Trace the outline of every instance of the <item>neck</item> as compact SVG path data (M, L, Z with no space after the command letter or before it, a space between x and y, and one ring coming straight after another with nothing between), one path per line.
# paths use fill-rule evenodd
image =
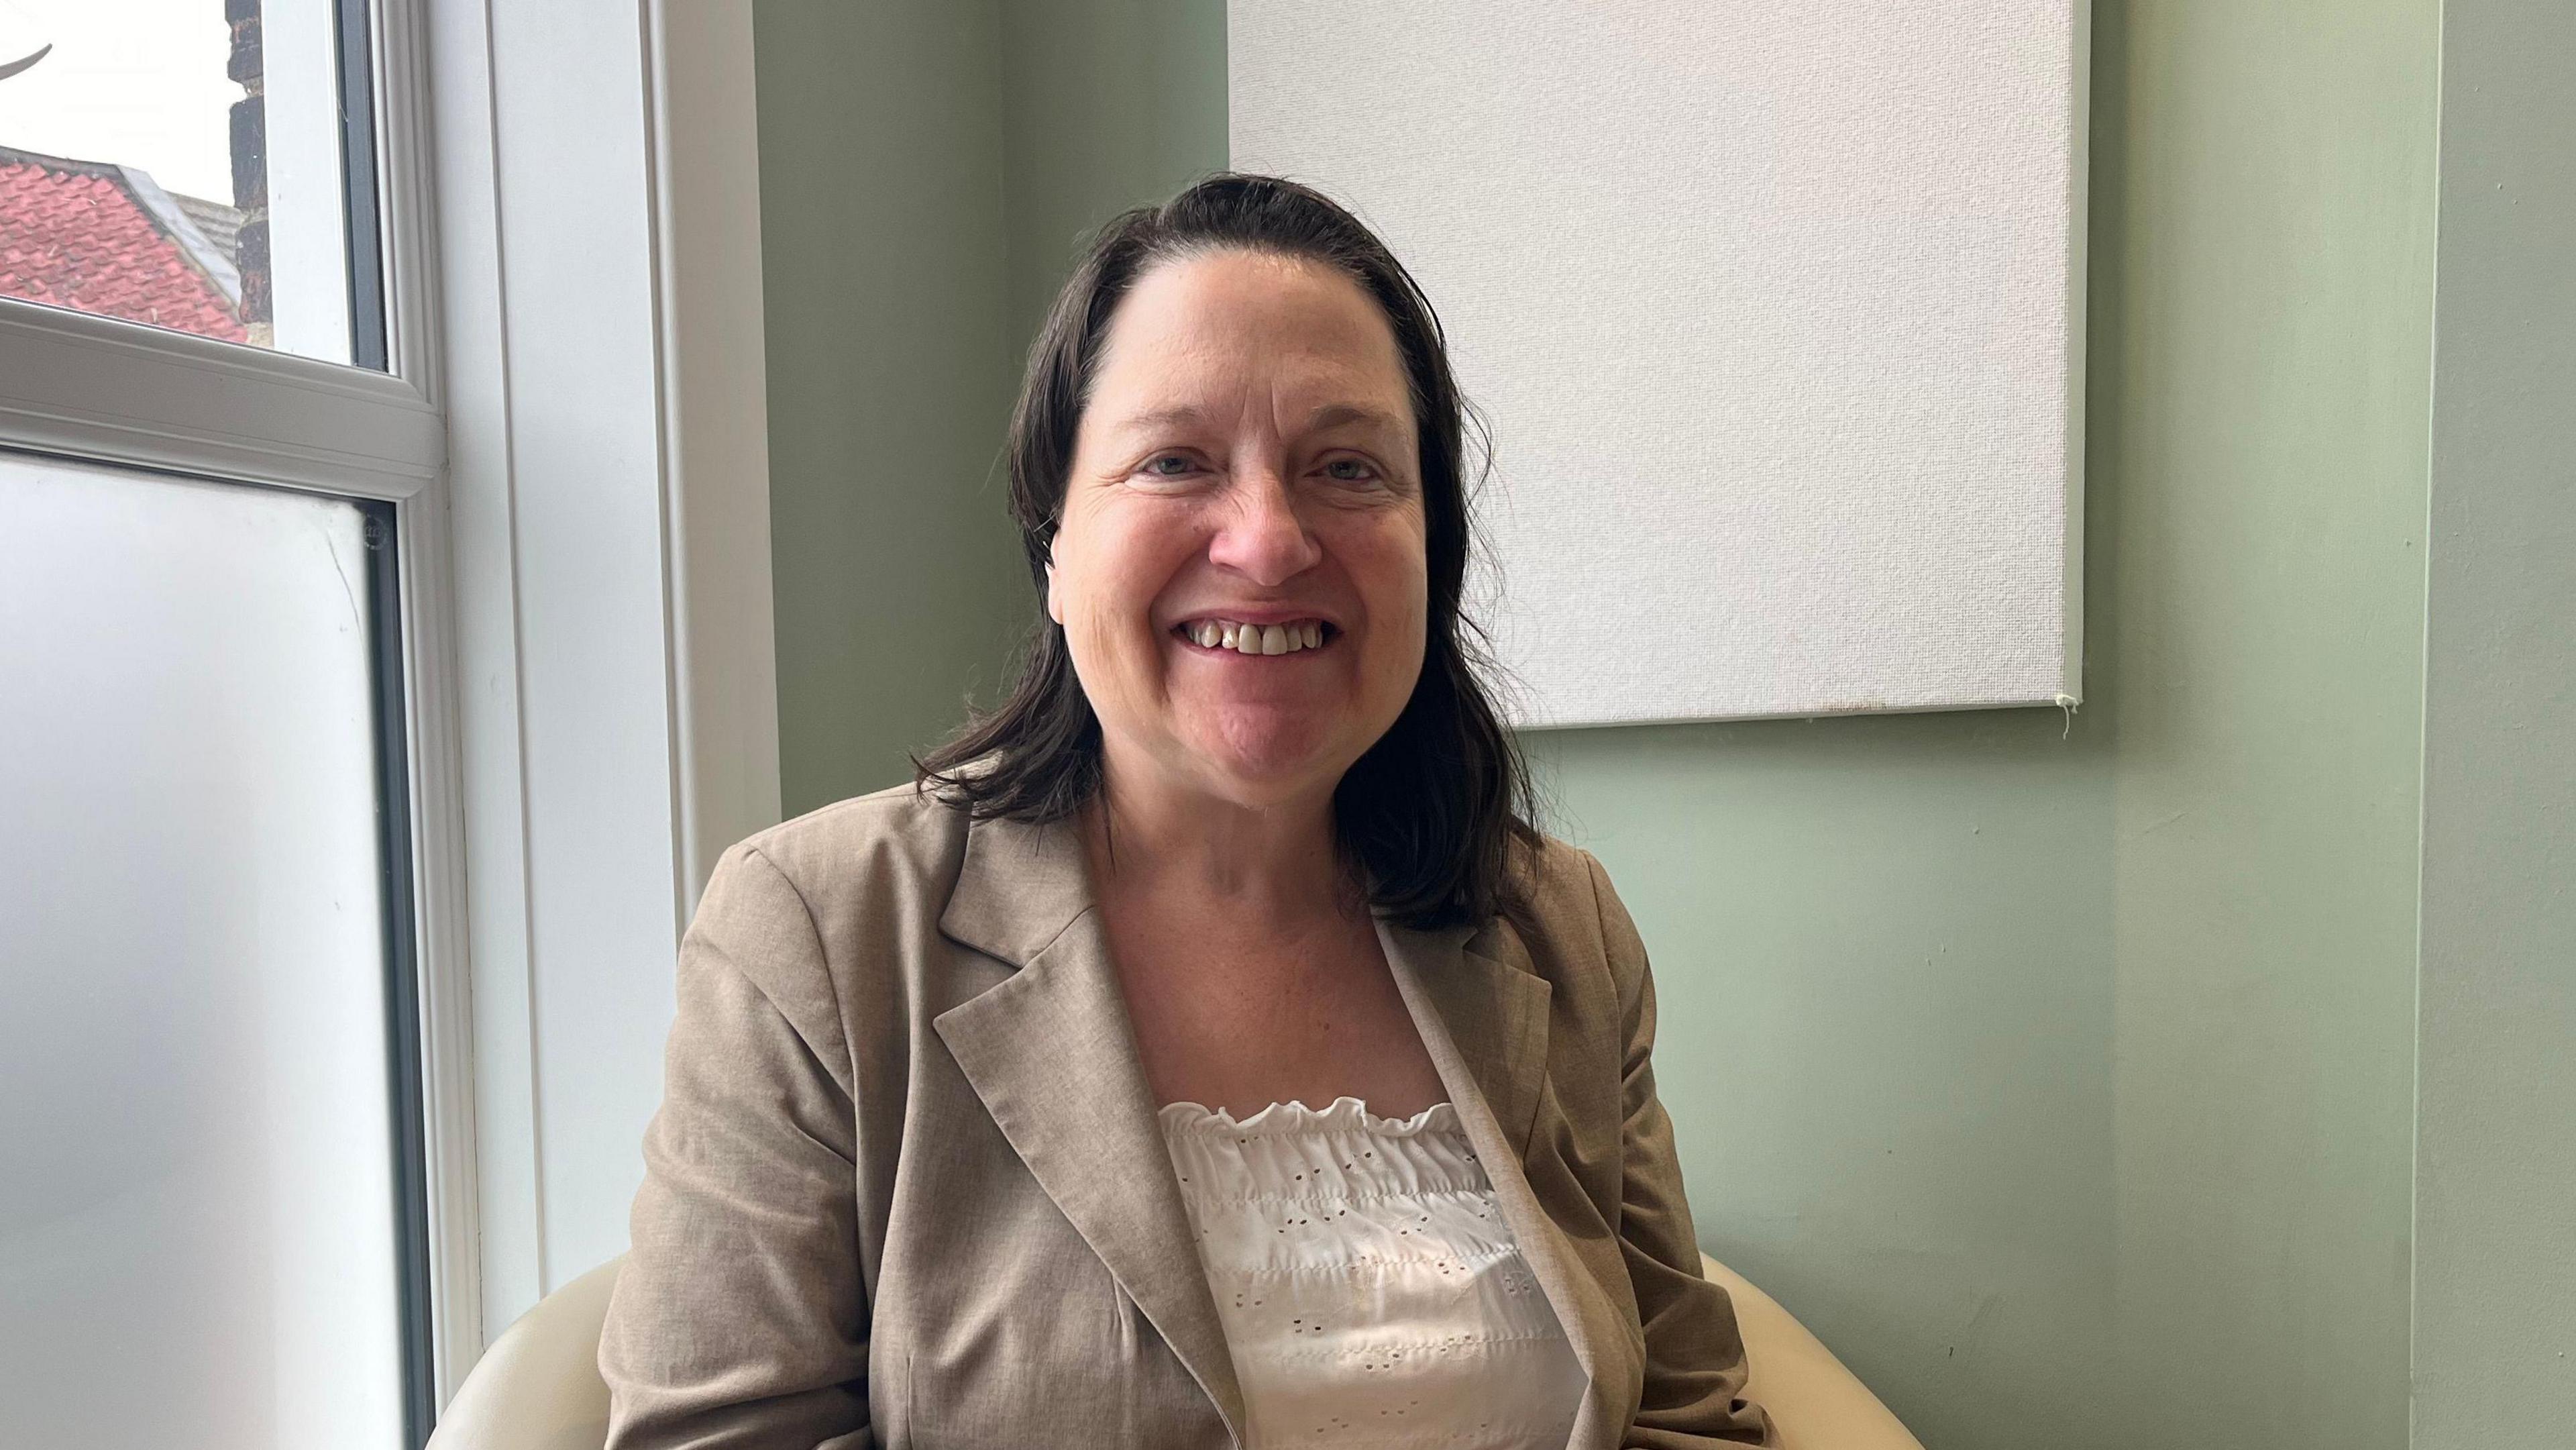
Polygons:
M1161 900L1205 902L1247 919L1311 919L1318 909L1343 905L1350 896L1334 839L1331 789L1327 787L1269 803L1248 805L1145 770L1125 769L1114 755L1105 759L1102 794L1084 814L1085 851L1103 893L1148 893Z

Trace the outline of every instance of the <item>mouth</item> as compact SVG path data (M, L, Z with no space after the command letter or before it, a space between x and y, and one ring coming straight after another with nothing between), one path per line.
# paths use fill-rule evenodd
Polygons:
M1228 652L1246 656L1265 657L1302 654L1329 647L1344 633L1338 626L1315 617L1263 623L1248 622L1216 617L1205 617L1176 623L1170 633L1195 649L1209 653Z

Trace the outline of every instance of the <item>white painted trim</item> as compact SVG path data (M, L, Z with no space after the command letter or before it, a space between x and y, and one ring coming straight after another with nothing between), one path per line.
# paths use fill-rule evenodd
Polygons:
M13 299L0 299L0 433L27 447L124 464L259 481L370 498L409 499L437 477L446 446L438 415L416 387L400 378Z
M464 852L473 876L462 932L470 942L474 1173L482 1336L488 1340L544 1294L622 1247L644 1122L657 1101L676 943L713 852L778 815L754 105L748 1L572 0L545 8L462 0L424 7L436 157L439 369L424 380L447 407ZM443 1402L463 1370L441 1376Z
M466 797L459 723L458 602L442 417L442 467L432 486L400 505L397 523L406 640L405 687L413 812L417 974L434 1403L445 1405L484 1344L473 1056ZM430 130L428 57L419 0L377 0L372 40L377 106L374 120L388 365L396 379L435 416L441 412L436 313L443 283L435 240L435 161Z
M683 925L722 850L781 817L772 594L763 298L752 6L748 0L649 0L650 21L666 465L669 470L674 699L679 768L681 907Z
M421 1052L434 1397L443 1406L484 1345L467 893L465 795L457 724L453 570L446 514L433 500L400 505L401 576L406 625L405 687L411 778Z
M479 1348L541 1294L544 1277L529 984L528 861L521 699L514 474L510 442L509 355L500 247L488 10L480 3L427 6L421 37L429 68L440 292L433 322L410 335L439 337L439 364L423 385L446 400L449 430L449 535L455 588L452 640L460 689L454 701L464 851L471 879L463 926L469 969L466 1051L472 1086L474 1217L478 1224L473 1277ZM440 1404L451 1399L471 1354L440 1374ZM397 366L410 362L409 350L396 343Z
M380 226L389 372L409 384L433 411L442 408L444 382L438 313L445 280L438 244L437 148L426 12L439 8L435 0L377 0L375 44L379 100L375 129L381 190Z

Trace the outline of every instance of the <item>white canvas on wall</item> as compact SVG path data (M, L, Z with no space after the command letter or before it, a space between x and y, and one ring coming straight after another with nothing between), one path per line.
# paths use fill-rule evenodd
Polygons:
M2081 395L2086 29L2075 0L1958 0L1567 4L1557 0L1232 0L1229 6L1231 164L1310 182L1353 208L1411 269L1441 316L1462 388L1492 424L1493 467L1480 507L1496 573L1480 567L1472 586L1520 689L1514 723L1546 726L2069 703L2080 697Z

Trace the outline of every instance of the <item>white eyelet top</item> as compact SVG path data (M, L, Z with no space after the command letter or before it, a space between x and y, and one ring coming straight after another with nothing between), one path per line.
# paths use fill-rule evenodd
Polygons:
M1587 1380L1496 1205L1493 1190L1449 1102L1406 1120L1380 1119L1347 1095L1319 1112L1295 1101L1271 1105L1241 1121L1194 1103L1167 1104L1159 1116L1245 1401L1247 1450L1305 1446L1438 1447L1448 1450L1563 1450Z

